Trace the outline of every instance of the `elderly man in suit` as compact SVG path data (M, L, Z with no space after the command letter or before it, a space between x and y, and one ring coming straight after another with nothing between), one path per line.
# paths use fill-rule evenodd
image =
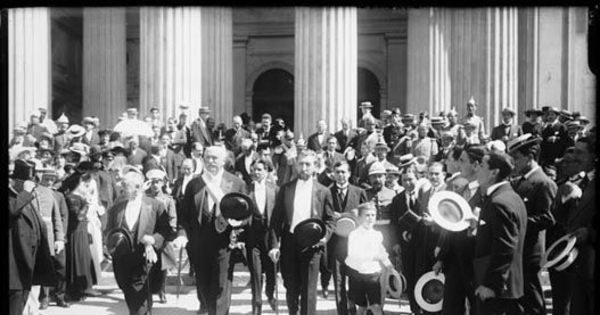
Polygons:
M240 116L237 115L233 117L233 127L225 132L225 143L227 149L233 151L236 156L241 152L241 144L243 139L250 138L250 134L247 130L243 129L243 122Z
M519 307L524 314L546 314L546 309L539 274L545 249L545 230L554 225L555 221L551 212L552 205L557 193L557 186L544 172L538 163L541 138L527 134L508 142L508 151L515 163L515 173L522 176L513 186L515 190L524 201L527 212L527 228L523 253L524 295L519 302Z
M22 160L17 160L10 179L9 196L8 266L9 270L9 315L21 315L33 285L56 286L55 272L50 252L50 245L46 236L48 232L40 214L36 185L33 181L35 169L35 164Z
M147 155L148 155L146 151L139 147L140 144L137 136L133 136L129 141L129 155L127 159L128 164L135 166L140 166L144 163L143 162Z
M347 237L341 237L334 234L331 238L327 245L327 259L331 273L321 275L322 288L327 288L329 283L329 279L333 273L335 297L338 315L352 314L356 311L353 303L348 299L346 288L347 278L345 260L347 253ZM342 213L348 213L357 208L359 204L367 202L367 197L366 193L362 188L349 184L350 174L350 165L345 161L339 161L333 165L335 182L329 189L330 189L333 200L333 214L336 219L341 217Z
M230 303L232 271L230 264L230 236L232 229L221 214L219 204L222 196L230 192L246 193L246 188L244 182L234 175L229 173L224 170L226 151L222 146L207 147L204 155L205 169L202 175L192 179L186 187L178 221L185 231L185 237L189 240L188 253L195 268L196 282L196 287L202 297L206 301L209 314L227 314Z
M491 140L502 140L505 144L509 141L522 135L522 131L520 127L516 124L515 124L513 120L516 113L515 111L509 108L504 108L502 111L502 124L497 126L492 129Z
M503 153L492 152L484 156L477 176L480 187L484 193L481 212L475 228L475 251L473 263L475 274L475 292L478 314L518 314L518 299L523 296L523 251L527 222L527 212L524 202L513 189L508 179L514 167L514 163L511 157ZM475 218L471 221L474 227Z
M595 291L596 249L597 243L596 238L598 218L596 207L595 170L597 161L596 148L596 139L591 137L581 137L575 144L575 160L585 174L580 182L579 186L583 192L577 207L568 215L566 230L577 238L576 247L579 253L568 275L571 292L571 314L595 314Z
M346 118L342 118L341 121L342 129L336 132L334 135L337 139L339 145L338 152L344 152L347 147L355 147L358 135L351 127L351 121Z
M317 132L313 134L308 138L307 145L307 149L317 152L321 151L327 146L327 142L330 136L330 134L327 128L327 123L323 120L319 120L317 123Z
M299 154L297 162L298 178L283 185L279 192L271 221L271 243L269 256L276 263L281 252L281 271L286 291L286 297L289 313L294 315L299 312L303 315L316 314L316 290L320 260L327 242L331 236L334 224L331 193L327 188L319 184L313 177L315 166L316 154L309 149ZM293 233L297 224L309 218L321 219L326 224L326 235L315 245L306 249L301 248Z
M268 180L268 174L271 168L270 163L266 160L261 158L253 161L251 165L252 175L253 181L249 184L248 189L249 196L255 204L256 212L253 214L251 223L246 230L246 253L248 261L248 267L251 276L252 298L252 314L255 315L261 314L262 308L262 294L263 272L266 277L266 293L269 304L274 311L277 306L277 302L274 297L276 271L273 262L268 258L270 227L270 224L275 206L276 197L279 191L278 186L273 182Z

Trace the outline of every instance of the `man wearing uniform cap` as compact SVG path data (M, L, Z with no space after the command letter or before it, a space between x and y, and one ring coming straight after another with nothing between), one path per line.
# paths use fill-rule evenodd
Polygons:
M205 147L211 146L213 144L213 140L212 135L210 131L207 126L207 120L209 117L210 109L207 107L199 107L199 116L192 124L190 128L191 133L193 142L199 142Z
M477 115L478 105L472 96L466 105L467 109L467 113L460 121L461 124L464 125L467 123L472 123L475 125L475 129L474 133L481 141L485 136L485 129L484 125L483 118Z
M522 175L521 179L514 183L514 189L524 202L527 213L527 226L523 251L524 296L519 301L519 307L525 314L545 314L546 312L543 293L541 283L538 275L541 268L542 257L544 253L545 235L544 231L556 223L550 211L557 192L557 186L544 172L538 163L540 152L540 145L541 139L530 134L526 134L508 142L508 152L514 160L515 168L515 174Z
M286 290L286 297L289 314L298 314L307 315L316 313L316 291L320 261L324 251L324 247L331 236L335 222L333 216L333 205L331 193L327 188L319 184L314 178L316 154L310 150L305 150L297 158L298 178L282 186L276 200L276 204L271 221L271 240L269 256L276 264L281 257L281 272ZM301 248L294 234L295 226L308 219L319 219L325 224L326 230L325 236L315 245L306 249Z
M539 117L544 113L539 109L535 107L525 110L525 115L527 119L522 125L521 129L523 134L530 133L533 135L541 135L543 127Z
M370 180L369 176L371 168L374 163L381 163L384 167L384 171L388 166L392 166L394 165L387 160L387 155L390 150L386 143L385 143L381 134L379 134L378 140L373 149L374 157L375 155L375 160L369 163L368 162L360 175L359 173L359 180L357 184L363 187L369 188Z
M523 296L523 250L525 239L527 223L527 211L525 205L519 195L513 190L508 179L513 169L514 165L511 157L506 154L492 152L484 156L477 177L485 198L477 224L473 229L475 236L475 251L473 263L475 279L475 296L478 314L518 314L518 299Z
M548 109L547 118L547 122L544 127L541 136L543 140L541 144L541 148L540 163L542 166L554 164L555 159L562 157L568 145L568 138L566 126L559 122L557 118L560 112L557 108L553 107Z
M505 144L510 140L514 139L522 134L521 128L513 122L514 117L517 113L515 111L509 108L504 108L502 111L502 123L492 129L491 140L502 140Z

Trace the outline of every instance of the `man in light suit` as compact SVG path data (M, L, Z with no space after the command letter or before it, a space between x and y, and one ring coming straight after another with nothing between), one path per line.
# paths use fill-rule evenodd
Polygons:
M545 230L553 226L555 222L551 212L552 205L557 193L557 185L547 176L539 165L540 147L541 138L527 134L509 142L508 151L515 162L515 173L523 176L512 186L523 200L526 206L528 221L523 254L524 280L524 295L519 302L519 306L523 314L546 314L546 310L541 282L539 274L545 249L546 234Z
M296 315L299 310L301 315L316 314L316 290L320 261L324 248L332 233L334 224L331 192L325 187L319 184L313 177L315 166L316 154L310 150L305 150L299 155L297 160L298 178L283 185L279 192L271 221L271 243L269 256L276 263L281 252L281 271L284 283L289 314ZM321 219L326 225L326 235L315 245L305 250L299 246L293 232L297 224L309 218Z
M268 256L270 228L270 223L275 206L276 197L279 189L275 184L267 179L267 175L272 171L268 161L262 158L253 161L251 166L253 181L249 186L248 190L249 196L254 202L256 211L253 215L251 223L246 229L246 252L251 279L252 293L252 315L261 314L262 306L262 294L263 272L266 277L266 293L269 304L274 311L277 306L277 302L274 297L275 283L275 277L276 277L274 265Z
M317 152L323 151L323 148L327 146L327 142L330 136L330 134L327 128L327 123L323 120L319 120L317 124L317 132L313 134L308 138L307 143L307 149Z
M129 172L123 176L123 183L126 197L117 202L108 212L109 216L107 224L107 229L109 237L115 228L121 228L130 233L133 242L131 251L120 255L113 255L113 269L118 286L123 292L130 314L146 314L152 306L152 300L149 300L148 292L149 288L148 274L152 266L157 260L157 249L162 248L165 241L172 241L175 237L175 231L169 224L169 216L163 203L145 195L142 189L144 177L141 173Z
M195 268L196 282L196 287L202 297L206 301L209 315L227 314L230 304L232 269L230 263L230 236L232 229L221 215L219 205L221 197L230 192L246 193L246 188L244 182L234 175L229 173L224 170L226 151L222 146L207 147L204 156L205 168L203 174L191 180L186 187L178 221L185 231L185 236L188 240L188 251L190 259Z
M518 314L518 299L523 296L523 251L527 222L527 211L525 205L520 197L513 189L508 179L514 167L514 163L511 157L503 153L492 152L484 156L478 174L478 181L484 194L484 198L479 219L476 225L475 235L475 252L473 261L476 287L475 292L478 314Z

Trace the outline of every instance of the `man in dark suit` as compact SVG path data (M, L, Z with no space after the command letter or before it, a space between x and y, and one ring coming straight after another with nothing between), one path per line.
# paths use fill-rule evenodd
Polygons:
M513 122L514 117L517 113L515 111L509 108L504 108L502 111L502 124L497 126L492 129L491 140L502 140L505 144L509 141L519 136L521 136L522 132L520 127Z
M596 139L591 137L584 137L577 140L575 144L575 160L585 174L579 185L583 193L577 206L568 216L566 230L577 238L576 247L579 253L568 274L571 297L571 314L595 314L595 275L597 254L596 249L597 243L596 238L598 219L596 204L596 192L595 170L597 161L596 148Z
M191 138L191 142L199 142L205 147L209 146L213 144L213 138L211 133L207 126L207 120L209 116L210 110L208 107L199 107L199 117L191 124L190 128Z
M525 114L527 120L522 124L521 129L524 134L529 133L534 135L541 136L542 131L543 127L542 123L540 121L539 117L542 116L542 111L536 108L526 109Z
M281 271L286 291L286 297L289 313L295 315L300 309L300 315L316 314L316 290L320 261L324 248L332 233L334 224L331 192L312 178L315 168L316 154L310 150L305 150L299 155L297 160L298 178L285 184L280 189L271 221L271 243L269 256L276 263L281 252ZM293 233L297 224L309 218L321 219L326 225L326 235L315 245L306 249L300 247Z
M185 143L184 139L175 139L171 145L167 148L166 159L166 172L169 180L172 184L179 176L182 162L186 157L183 150ZM161 137L169 137L166 133Z
M542 259L545 249L545 230L554 225L555 221L551 213L552 204L557 192L557 186L544 172L538 164L541 138L526 134L509 142L508 151L515 163L515 173L523 176L512 186L525 203L527 214L527 227L523 252L524 295L519 302L519 307L524 314L545 314L546 312L541 282L538 274L541 268Z
M178 221L185 231L185 235L189 241L188 250L190 260L195 267L196 286L202 296L206 301L209 314L213 315L227 314L230 303L230 289L233 269L230 264L230 234L232 229L220 213L219 203L222 196L230 192L246 193L246 188L244 182L234 175L224 171L226 152L225 147L217 146L207 147L204 154L205 168L203 174L191 180L186 187Z
M9 287L9 315L21 315L33 285L56 286L55 272L46 237L47 231L37 205L35 189L36 184L32 181L35 170L35 164L21 160L17 160L11 178L11 184L9 188L9 209L10 213L8 237Z
M99 144L100 140L99 136L96 129L97 127L92 117L85 117L83 120L82 124L86 131L85 132L81 139L83 143L87 144L88 146L95 145Z
M478 314L518 314L518 299L523 296L523 267L522 258L527 222L527 211L525 205L520 197L513 189L508 179L514 167L514 163L511 157L503 153L492 152L483 157L481 167L478 173L478 180L480 187L485 193L480 215L476 227L474 265L476 289L475 294L478 305ZM471 222L475 227L475 219Z
M127 158L128 164L135 166L142 165L143 162L147 155L147 152L139 147L139 141L138 137L134 137L129 140L129 155Z
M322 287L327 289L329 282L329 277L333 274L336 305L337 307L338 315L344 315L349 313L354 314L356 310L353 302L348 299L346 287L347 277L345 261L347 254L347 245L348 241L347 237L341 237L333 234L327 245L327 259L331 272L327 275L321 274ZM359 204L367 202L367 197L366 193L362 188L350 184L349 179L351 174L349 164L345 161L339 161L333 165L334 171L335 184L331 185L330 189L333 201L334 218L339 218L344 213L348 213L357 208Z
M225 132L225 143L227 149L233 151L235 156L241 153L241 143L243 139L250 138L250 133L246 130L242 128L243 124L241 117L237 115L233 117L233 127Z
M338 142L337 138L333 136L329 136L327 140L326 150L323 153L324 166L329 167L333 167L337 163L345 160L344 155L336 151L338 146Z
M557 118L560 112L557 108L552 107L548 109L547 116L547 122L544 127L541 135L543 140L541 144L541 149L540 162L541 166L554 165L556 159L562 157L562 156L567 148L568 142L567 128L559 122Z
M350 122L346 117L341 120L342 129L335 133L334 135L338 141L339 147L337 152L344 152L347 147L353 147L356 145L356 141L359 135L350 127Z
M266 294L271 307L274 311L277 306L277 302L274 297L276 271L273 263L268 256L270 228L270 223L275 206L276 196L280 189L272 182L267 180L267 175L271 170L270 165L265 159L258 159L253 161L251 166L254 181L249 186L248 190L249 196L254 202L256 211L253 215L251 224L246 229L246 247L248 264L248 268L251 276L252 294L252 309L253 315L261 314L262 306L262 294L263 272L266 277Z
M330 134L327 128L327 123L323 120L319 120L317 124L317 132L313 134L308 138L307 145L307 149L317 152L323 151L323 148L327 147L327 142L330 136Z
M258 145L265 144L268 146L272 146L276 141L277 133L279 129L274 125L272 125L272 118L270 114L264 113L261 117L261 127L255 130L258 137Z
M234 166L235 172L241 174L243 180L248 186L252 182L251 171L251 163L259 157L256 151L256 145L249 139L244 139L241 144L241 148L242 152L235 160Z
M157 260L157 249L162 248L164 241L172 241L175 237L175 229L169 225L169 216L163 203L145 195L143 190L144 176L136 172L129 172L123 176L123 183L126 198L121 199L108 211L109 215L107 225L108 235L116 228L121 228L130 233L133 242L132 251L118 255L113 255L113 269L118 286L123 291L130 314L146 314L152 306L152 302L148 295L149 286L148 275L151 267Z

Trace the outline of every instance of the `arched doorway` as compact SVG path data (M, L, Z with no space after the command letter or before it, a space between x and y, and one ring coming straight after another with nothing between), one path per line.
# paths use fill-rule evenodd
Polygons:
M280 69L270 69L259 75L254 84L253 88L252 111L252 117L254 121L260 121L260 117L265 113L270 113L273 119L282 118L288 127L293 128L294 118L294 78L292 74L287 71Z
M358 93L357 98L358 102L357 106L364 101L370 101L373 106L372 111L371 111L374 117L379 118L380 112L380 84L375 74L369 70L365 68L359 67L358 70L357 77ZM360 109L357 112L357 122L362 116Z

